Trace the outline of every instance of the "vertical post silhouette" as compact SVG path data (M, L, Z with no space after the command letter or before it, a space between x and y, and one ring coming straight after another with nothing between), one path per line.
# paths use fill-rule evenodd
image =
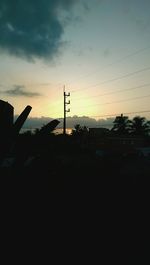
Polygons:
M64 98L64 114L63 129L63 134L66 135L66 113L71 111L69 110L71 109L66 109L66 107L69 103L70 105L70 99L67 103L66 100L66 98L70 96L70 93L67 94L65 91L65 86L64 88L63 94Z

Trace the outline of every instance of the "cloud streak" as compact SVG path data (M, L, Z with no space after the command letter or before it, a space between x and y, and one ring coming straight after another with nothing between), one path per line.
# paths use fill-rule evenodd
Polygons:
M78 2L78 0L24 0L26 1L18 0L11 1L9 0L0 0L0 48L2 51L6 51L13 55L20 57L24 57L30 60L34 60L36 58L52 59L58 52L60 47L62 44L61 39L64 32L64 26L63 19L69 12L74 3Z
M16 85L14 85L12 89L9 89L5 91L0 91L2 93L6 95L12 96L14 97L18 96L31 97L35 97L40 96L42 95L36 92L34 92L26 91L24 86Z

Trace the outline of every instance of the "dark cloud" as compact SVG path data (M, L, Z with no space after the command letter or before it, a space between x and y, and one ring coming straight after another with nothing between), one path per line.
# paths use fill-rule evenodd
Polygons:
M88 128L103 127L108 128L112 128L114 119L114 116L113 118L101 119L97 120L89 117L83 116L81 117L75 116L71 117L67 117L67 127L70 128L75 128L73 127L77 124L79 124L82 126L87 126ZM26 121L24 125L24 129L31 129L39 128L43 125L48 123L49 122L55 118L49 117L39 117L41 118L35 117L29 117ZM63 126L63 118L57 118L60 122L60 124L56 127L58 128L62 128Z
M25 57L30 60L34 60L34 58L52 58L59 50L61 44L61 38L64 31L64 27L63 18L68 14L70 9L74 3L80 0L0 0L0 49L8 52L14 55L21 57Z
M9 89L5 91L0 91L2 93L7 95L16 97L17 96L31 97L35 97L40 96L42 95L36 92L34 92L26 91L24 86L16 85L14 85L12 89Z
M67 125L69 128L73 128L75 126L73 125L80 124L82 126L86 126L90 128L95 127L104 127L108 128L112 127L112 126L114 119L114 118L103 119L99 119L97 120L93 118L87 116L77 117L79 116L74 116L72 117L67 117ZM62 120L61 119L63 125L63 118Z

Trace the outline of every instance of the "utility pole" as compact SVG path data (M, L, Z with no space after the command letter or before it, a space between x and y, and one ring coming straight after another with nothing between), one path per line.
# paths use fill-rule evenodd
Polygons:
M71 111L69 110L71 109L67 109L66 107L69 103L70 105L70 99L67 103L66 98L70 96L70 93L67 94L65 91L65 86L64 88L64 93L63 91L64 101L64 117L63 130L63 134L66 135L66 113Z

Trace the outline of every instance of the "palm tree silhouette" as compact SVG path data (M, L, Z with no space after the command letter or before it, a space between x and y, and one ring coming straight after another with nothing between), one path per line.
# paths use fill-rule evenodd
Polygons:
M120 115L122 116L117 116L114 121L114 123L113 121L114 125L112 129L112 131L117 132L115 133L122 135L120 134L125 134L129 133L131 122L128 118L127 116L123 116L123 114Z
M148 133L149 131L150 133L150 122L145 120L147 119L144 117L137 116L133 118L131 126L131 132L136 135L147 135Z

